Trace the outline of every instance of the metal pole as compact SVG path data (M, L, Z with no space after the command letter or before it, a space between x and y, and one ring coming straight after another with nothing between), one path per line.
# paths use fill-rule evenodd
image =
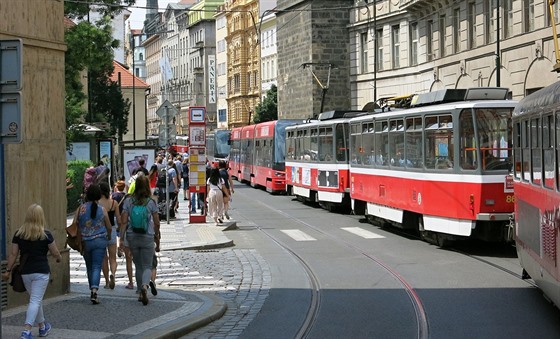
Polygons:
M500 88L500 72L501 68L500 47L500 0L496 0L497 5L496 9L497 15L497 24L496 37L497 41L496 46L497 47L496 54L496 86Z
M374 39L374 75L373 80L374 84L373 99L374 105L377 101L377 88L376 84L377 78L378 64L377 66L378 60L378 54L377 56L378 51L377 30L376 5L376 1L373 1L373 7L374 29L374 35L373 33Z
M165 110L165 131L166 149L166 153L165 151L166 157L165 161L166 177L166 220L168 225L169 223L169 212L170 208L169 199L169 175L168 168L169 170L167 156L168 158L167 150L169 146L169 141L168 143L169 137L168 131L169 117L168 108L166 105Z
M132 68L133 66L132 79L132 90L133 98L132 102L133 120L133 135L134 145L136 145L136 117L135 104L136 100L135 93L135 80L136 76L135 67L135 54L136 42L135 40L137 35L134 34L132 35L133 39L133 53Z

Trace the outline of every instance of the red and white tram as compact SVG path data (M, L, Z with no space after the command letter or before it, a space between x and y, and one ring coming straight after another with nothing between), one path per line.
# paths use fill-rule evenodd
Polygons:
M560 308L560 256L558 250L560 243L560 105L560 81L522 99L513 113L514 141L514 155L515 231L516 247L525 278L531 277L548 298Z
M240 181L244 181L249 183L254 187L264 187L268 192L275 193L284 192L286 187L285 178L285 165L286 135L285 131L286 127L302 121L300 120L276 120L247 126L240 128L234 128L231 132L230 173Z
M379 218L390 222L396 226L418 230L426 240L442 245L448 240L464 237L469 237L490 241L512 241L510 222L513 212L513 187L508 175L511 164L511 114L516 102L505 99L509 90L501 88L477 88L466 90L445 90L418 95L413 108L358 117L350 119L350 193L353 210L357 214L364 214L371 220Z
M317 202L330 211L336 207L350 207L349 183L348 145L349 131L349 115L365 114L365 112L347 111L330 111L319 114L319 119L292 126L286 128L286 178L287 192L304 201Z

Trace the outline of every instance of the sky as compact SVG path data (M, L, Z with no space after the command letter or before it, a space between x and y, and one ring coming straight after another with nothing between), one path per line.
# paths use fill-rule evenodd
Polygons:
M145 8L135 8L134 6L129 8L131 15L127 21L129 22L132 29L142 29L145 18L146 12ZM159 12L163 12L169 3L176 3L180 0L158 0ZM146 0L136 0L135 6L142 7L146 7Z

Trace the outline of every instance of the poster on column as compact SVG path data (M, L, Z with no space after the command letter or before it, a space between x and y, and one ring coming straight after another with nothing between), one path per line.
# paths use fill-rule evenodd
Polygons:
M109 168L111 175L113 175L112 166L112 142L109 140L101 140L100 139L98 148L99 152L98 156L101 162L103 162L103 165Z
M78 160L91 160L90 157L90 144L87 142L76 142L68 144L70 145L66 152L66 157L67 161Z

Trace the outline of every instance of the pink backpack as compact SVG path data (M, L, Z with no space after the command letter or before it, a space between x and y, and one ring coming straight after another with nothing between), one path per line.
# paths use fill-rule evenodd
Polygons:
M97 173L94 167L90 167L88 168L87 168L84 174L83 185L84 192L88 189L91 184L95 183L97 178Z

